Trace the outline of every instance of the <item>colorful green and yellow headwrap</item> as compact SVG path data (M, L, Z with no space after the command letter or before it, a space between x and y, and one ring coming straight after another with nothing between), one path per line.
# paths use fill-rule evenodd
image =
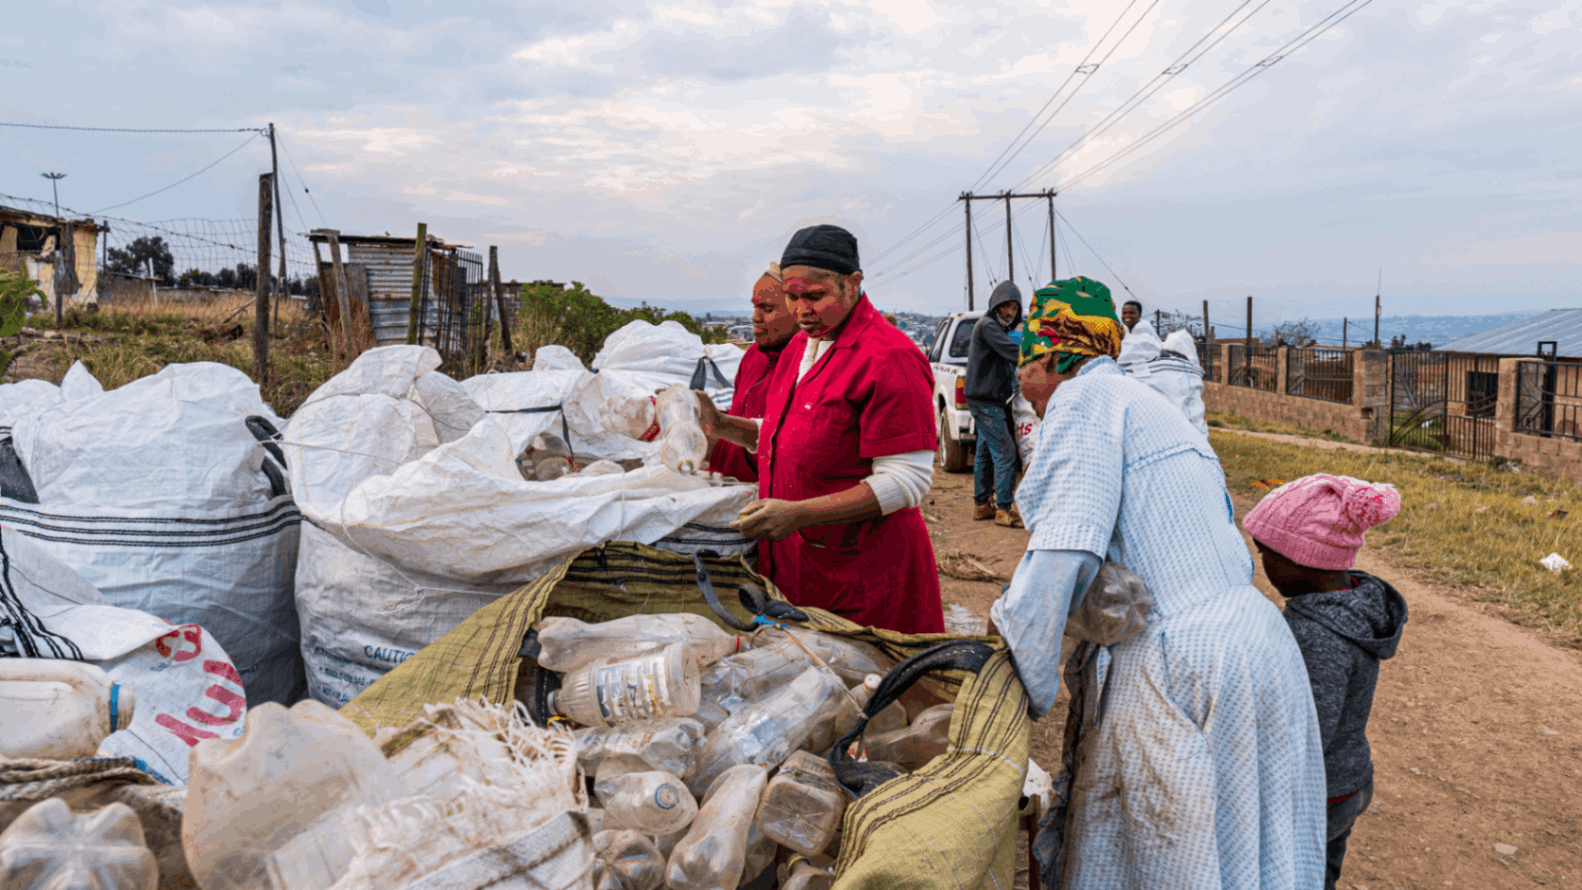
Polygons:
M1118 356L1125 330L1119 321L1109 289L1102 283L1080 276L1057 281L1035 292L1023 332L1019 365L1023 365L1050 352L1058 354L1057 372L1064 374L1082 358L1104 355L1113 358Z

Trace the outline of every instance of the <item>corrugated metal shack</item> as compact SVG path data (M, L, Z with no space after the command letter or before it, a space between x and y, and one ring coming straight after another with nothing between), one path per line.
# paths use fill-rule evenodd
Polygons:
M451 366L467 361L483 334L489 291L481 256L432 236L426 239L417 342L434 347ZM345 248L344 265L350 299L366 310L376 346L406 344L414 275L415 239L386 236L339 235L338 242ZM333 264L318 253L330 243L327 234L310 234L318 261L323 308L332 325L338 323L339 307Z

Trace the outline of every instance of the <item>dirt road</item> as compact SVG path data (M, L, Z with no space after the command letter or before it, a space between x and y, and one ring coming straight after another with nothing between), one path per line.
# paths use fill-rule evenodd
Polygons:
M1369 729L1376 771L1376 803L1356 823L1341 888L1515 888L1536 886L1582 887L1582 653L1556 648L1530 632L1487 613L1452 590L1423 583L1390 565L1388 554L1364 551L1357 567L1390 581L1407 598L1411 612L1399 655L1383 665ZM959 550L1008 577L1025 547L1029 534L971 520L972 476L939 473L924 509L937 551ZM979 629L1001 585L942 578L948 617L963 631ZM1035 728L1033 756L1047 768L1058 768L1063 704ZM1232 492L1238 518L1257 501L1258 492ZM1280 601L1260 571L1254 581L1276 603Z

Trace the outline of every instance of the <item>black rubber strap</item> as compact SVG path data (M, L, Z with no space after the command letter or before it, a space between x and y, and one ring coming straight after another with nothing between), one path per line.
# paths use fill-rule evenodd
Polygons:
M945 642L901 662L886 675L870 698L856 727L830 749L829 762L839 770L846 758L849 747L863 734L870 719L896 701L922 677L935 670L961 670L977 673L993 653L993 648L983 643L970 640L955 640Z
M697 576L697 583L711 611L725 624L738 631L751 632L756 629L753 623L741 620L723 606L716 593L707 568L700 555L692 554Z

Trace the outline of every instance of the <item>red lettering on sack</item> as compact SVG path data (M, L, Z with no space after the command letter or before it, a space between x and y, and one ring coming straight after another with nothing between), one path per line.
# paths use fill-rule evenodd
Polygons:
M195 747L202 739L215 739L219 738L218 734L201 730L184 723L169 714L160 714L155 717L156 724L166 729L190 747Z
M218 676L230 681L240 688L243 687L242 680L233 665L227 662L216 660L206 660L203 665L204 671Z
M190 707L187 712L188 719L210 726L224 726L235 722L246 709L245 697L218 685L212 685L203 693L206 697L221 703L229 712L222 716L207 713L196 707Z
M155 648L163 658L173 658L177 663L188 661L199 656L202 651L202 628L196 624L178 626L174 631L155 640Z

